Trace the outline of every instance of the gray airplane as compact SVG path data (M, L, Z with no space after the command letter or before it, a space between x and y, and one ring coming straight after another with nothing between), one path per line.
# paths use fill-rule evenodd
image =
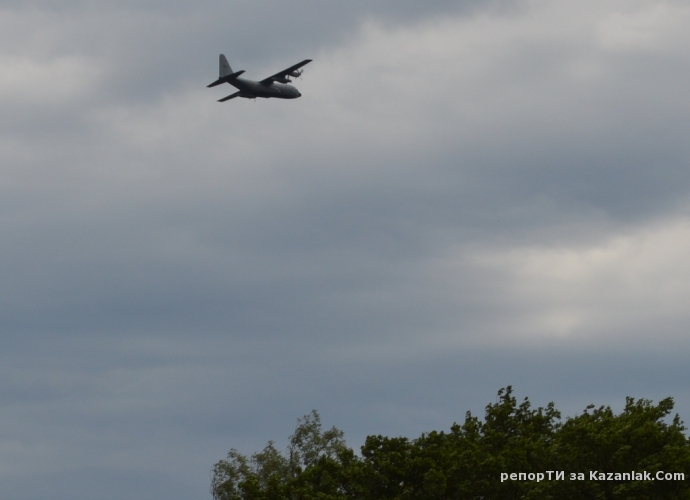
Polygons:
M307 59L284 70L260 81L254 81L238 77L246 71L233 72L225 56L220 53L219 60L219 79L206 86L210 88L224 83L228 83L237 88L238 91L217 101L222 102L238 97L252 99L259 98L269 98L294 99L300 97L301 93L293 86L288 84L291 83L290 77L297 77L301 75L300 68L313 60Z

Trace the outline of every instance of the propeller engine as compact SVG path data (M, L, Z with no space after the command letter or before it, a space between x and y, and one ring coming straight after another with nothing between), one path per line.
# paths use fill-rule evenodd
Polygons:
M291 77L295 78L301 76L303 72L304 71L297 70L287 73L285 73L284 76L278 76L272 77L273 81L281 83L286 84L292 83Z

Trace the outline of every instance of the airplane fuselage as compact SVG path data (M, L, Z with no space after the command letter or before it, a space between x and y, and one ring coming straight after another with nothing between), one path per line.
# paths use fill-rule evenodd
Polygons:
M286 69L264 79L259 81L245 79L239 77L245 72L244 70L233 72L227 59L222 53L219 58L219 79L206 86L209 88L226 83L235 87L238 91L230 95L218 100L218 102L224 102L239 97L250 99L263 98L295 99L301 97L301 93L296 88L289 84L292 80L289 79L302 75L300 69L311 61L311 59L306 59Z
M292 85L275 82L269 84L265 84L260 82L237 77L228 82L235 87L241 92L240 97L256 98L270 98L293 99L300 97L301 93Z

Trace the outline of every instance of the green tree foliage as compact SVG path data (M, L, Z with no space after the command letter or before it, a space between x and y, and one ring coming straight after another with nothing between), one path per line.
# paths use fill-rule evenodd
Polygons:
M290 437L287 455L281 454L270 440L264 449L248 458L232 448L226 458L214 465L211 492L217 500L255 500L289 498L345 498L338 495L342 489L342 483L348 482L342 473L350 470L357 459L351 449L347 448L343 436L343 432L334 427L323 432L319 413L315 410L298 420L298 424L294 434Z
M299 420L285 453L279 452L271 441L262 452L247 457L232 449L226 458L214 465L211 492L216 500L296 500L383 499L408 500L483 499L690 499L690 442L684 433L685 428L677 415L669 421L674 402L670 397L654 405L650 400L627 398L625 409L618 416L608 407L587 407L582 414L563 421L553 404L534 409L527 398L518 403L510 386L499 391L496 402L487 406L483 420L467 412L463 424L454 424L448 432L432 431L417 438L368 436L359 455L346 446L342 432L334 427L322 432L319 414L315 411ZM601 473L648 472L653 476L658 471L685 474L685 480L665 481L590 478L590 470ZM547 471L553 471L551 480L512 480L500 477L506 473L543 473ZM563 471L563 479L556 480L556 472Z

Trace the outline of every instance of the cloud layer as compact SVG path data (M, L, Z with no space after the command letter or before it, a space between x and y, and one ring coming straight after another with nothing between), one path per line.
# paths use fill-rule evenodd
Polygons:
M233 446L247 452L290 435L296 418L316 408L357 444L368 433L413 435L460 420L467 409L480 413L499 387L510 384L542 405L552 400L569 415L589 404L622 404L626 395L658 399L672 394L687 419L687 344L690 240L687 97L689 8L681 2L642 0L633 2L335 2L232 2L66 2L2 3L0 74L0 182L2 362L0 366L0 496L11 498L184 498L207 494L209 468ZM204 87L216 78L218 52L257 80L306 57L314 59L296 85L304 96L296 101L214 102L230 89Z

